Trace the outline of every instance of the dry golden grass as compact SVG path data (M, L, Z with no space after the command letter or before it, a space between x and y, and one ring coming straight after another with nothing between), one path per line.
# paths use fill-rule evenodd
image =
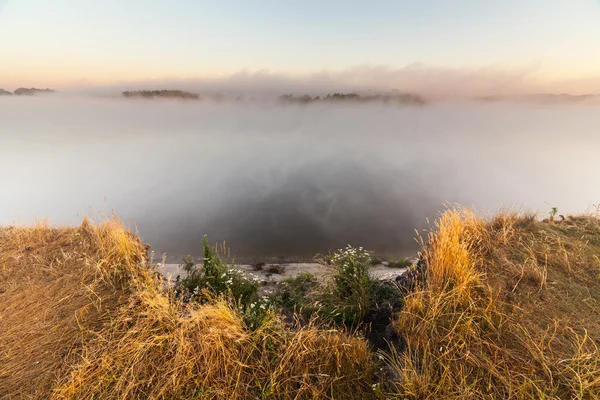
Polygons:
M9 228L0 230L0 339L0 398L114 399L257 398L369 398L372 394L372 361L366 342L336 330L324 330L314 325L290 330L274 316L257 331L246 330L238 313L222 298L204 306L184 305L174 301L155 278L145 259L146 248L115 219L95 225L85 220L81 227L52 229L42 224L32 228Z
M342 331L324 329L315 324L290 329L274 314L257 330L247 329L235 308L225 298L216 298L206 306L177 303L156 279L145 256L147 248L116 219L94 224L86 221L78 228L51 228L43 224L30 228L17 227L0 229L0 398L115 399L158 399L221 398L236 399L373 398L373 361L366 342ZM406 353L385 356L399 378L388 397L430 399L445 398L600 399L600 220L590 216L572 217L560 222L539 222L531 217L504 212L490 219L481 219L468 210L456 209L443 214L423 247L427 265L426 284L408 295L396 326L409 345Z
M86 355L86 359L57 389L57 398L169 398L327 398L331 397L362 398L369 389L369 354L365 343L335 331L327 332L311 326L292 333L274 322L253 333L245 331L239 318L225 302L193 308L184 318L171 302L161 303L151 295L144 294L115 320L115 324Z
M129 234L115 221L109 220L94 228L86 219L80 228L63 228L53 229L42 223L30 228L16 227L0 229L0 397L17 398L46 397L55 379L81 348L83 343L107 322L116 309L124 290L123 281L112 272L126 261L136 265L140 264L144 247L133 235Z
M410 294L398 320L398 331L407 339L408 351L401 355L396 354L388 357L400 377L396 395L403 398L448 398L591 399L600 398L600 245L600 220L591 216L573 217L561 222L538 222L532 217L503 212L491 220L481 219L468 210L458 209L444 213L430 236L424 255L427 262L426 286Z

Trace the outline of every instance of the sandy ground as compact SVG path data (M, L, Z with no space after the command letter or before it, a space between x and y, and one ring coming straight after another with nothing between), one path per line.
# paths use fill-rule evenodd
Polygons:
M251 265L244 264L236 265L235 267L251 278L256 277L260 283L275 283L288 278L294 277L304 272L309 272L319 279L325 279L331 270L331 268L317 263L288 263L284 264L267 264L260 270ZM369 268L372 276L380 280L392 280L401 275L408 269L404 268L394 268L379 264ZM158 271L171 281L174 281L178 275L182 278L187 274L181 269L179 264L163 264L156 267ZM275 273L269 272L270 266L276 266L282 273Z

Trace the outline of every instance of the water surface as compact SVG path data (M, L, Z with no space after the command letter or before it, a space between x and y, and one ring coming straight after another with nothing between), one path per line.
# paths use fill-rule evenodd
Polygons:
M387 254L410 254L416 250L415 229L423 230L447 201L471 205L481 210L494 211L503 206L546 213L554 205L562 212L581 212L600 202L600 185L596 184L600 171L600 110L599 106L450 103L435 104L424 107L402 107L371 104L352 105L318 104L303 106L262 103L220 103L48 97L16 98L0 98L0 224L31 221L35 218L46 218L55 223L79 223L83 215L114 211L136 226L141 236L159 253L166 252L175 260L182 254L198 254L202 235L208 234L211 242L225 240L240 259L263 257L309 258L314 254L351 243Z

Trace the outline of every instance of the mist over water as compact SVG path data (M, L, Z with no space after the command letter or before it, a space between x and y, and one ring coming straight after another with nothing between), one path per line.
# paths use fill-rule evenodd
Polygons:
M600 201L600 157L600 107L591 105L535 105L500 103L441 103L420 107L402 107L372 104L339 104L281 105L266 103L147 101L87 98L36 97L0 99L0 225L47 218L54 223L79 223L84 215L114 211L133 225L158 254L166 252L175 259L184 254L199 255L203 233L213 242L225 240L240 259L267 257L306 258L349 243L390 255L411 254L416 250L415 229L425 229L447 202L456 202L485 211L495 211L503 206L546 213L553 205L562 213L585 211Z

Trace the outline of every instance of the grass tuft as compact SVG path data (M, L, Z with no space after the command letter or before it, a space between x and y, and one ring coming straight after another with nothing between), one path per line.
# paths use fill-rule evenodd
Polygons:
M303 326L290 327L271 311L267 311L259 326L248 328L236 303L223 291L212 291L203 303L178 301L155 276L146 256L147 248L115 218L96 224L86 219L79 228L51 228L43 223L31 228L17 227L0 229L0 318L0 398L54 398L58 399L115 398L162 399L193 398L368 398L372 396L373 363L367 343L338 329L323 328L313 322ZM218 284L207 279L213 288Z
M445 212L429 236L424 255L426 266L425 282L406 297L404 309L398 317L397 329L407 342L406 353L387 355L398 379L390 394L402 398L520 398L535 399L598 398L600 394L600 289L598 256L600 252L600 222L591 216L571 217L560 223L537 222L534 217L503 212L488 220L477 216L469 210L457 209Z

